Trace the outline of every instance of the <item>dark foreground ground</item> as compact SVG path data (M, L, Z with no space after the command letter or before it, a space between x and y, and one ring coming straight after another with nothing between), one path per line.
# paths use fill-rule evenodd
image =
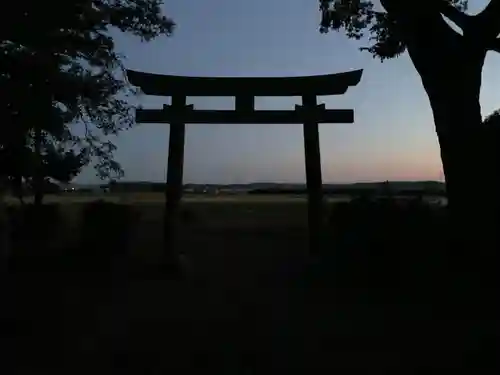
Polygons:
M141 220L130 239L130 251L117 257L110 268L101 262L103 255L76 259L63 253L51 257L32 255L19 257L4 266L2 275L2 374L43 373L86 374L95 373L168 374L201 373L205 374L320 373L337 370L347 374L362 370L366 373L414 373L420 370L466 369L470 374L495 372L498 332L498 320L482 302L497 295L485 285L476 286L473 275L468 275L443 256L435 233L427 227L401 234L393 219L377 224L378 231L385 227L386 235L382 240L357 224L355 229L327 230L323 254L314 258L307 255L303 205L281 206L199 206L187 215L181 236L182 249L189 261L183 278L174 278L160 265L157 256L161 234L160 207L142 208ZM107 251L96 242L93 254ZM358 242L372 236L374 245ZM71 238L73 233L66 227L66 237Z

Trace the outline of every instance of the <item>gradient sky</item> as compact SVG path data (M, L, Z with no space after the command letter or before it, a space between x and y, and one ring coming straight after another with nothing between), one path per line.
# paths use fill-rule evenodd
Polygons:
M341 33L319 34L318 27L320 17L317 0L258 0L246 1L224 0L165 0L165 13L173 18L178 25L173 37L163 37L149 43L141 43L138 39L121 35L116 38L118 50L124 55L126 68L156 73L201 76L292 76L326 74L358 69L365 69L360 85L350 88L346 95L320 98L330 108L354 108L355 124L320 124L323 177L325 182L342 182L384 180L442 180L442 171L438 146L429 104L420 80L407 55L382 63L357 49L364 43L348 39ZM249 125L187 124L184 182L204 183L305 182L303 141L301 125ZM167 161L168 124L143 124L120 134L115 141L118 147L116 157L126 171L125 180L164 181ZM500 107L500 95L496 89L500 86L500 57L490 54L486 63L481 98L484 116ZM233 109L232 98L187 98L197 109ZM301 100L297 98L256 98L256 109L290 109ZM76 180L81 183L97 182L93 168L88 168ZM156 97L143 100L144 107L159 108L169 99ZM480 11L488 0L470 0L470 13Z

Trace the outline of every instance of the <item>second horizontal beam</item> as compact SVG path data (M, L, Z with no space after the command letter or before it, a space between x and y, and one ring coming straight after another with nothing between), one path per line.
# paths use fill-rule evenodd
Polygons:
M329 123L354 123L354 111L346 109L330 109L308 113L300 111L288 110L258 110L246 112L240 112L232 110L187 110L182 113L176 113L171 109L138 109L136 112L136 122L141 123L171 123L176 122L205 124L203 123L222 124L302 124L306 122Z

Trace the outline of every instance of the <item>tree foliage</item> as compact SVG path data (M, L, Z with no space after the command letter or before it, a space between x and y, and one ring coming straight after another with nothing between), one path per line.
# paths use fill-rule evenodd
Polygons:
M490 0L481 11L473 15L467 13L467 0L380 0L381 8L377 9L371 0L319 0L322 17L320 31L345 30L348 37L358 39L365 37L371 43L361 48L382 60L396 57L407 50L411 61L420 77L430 103L440 147L449 208L455 244L468 243L470 247L482 249L477 253L486 258L500 243L497 226L500 219L500 157L499 153L500 131L497 112L483 121L480 102L480 93L484 63L488 51L500 52L500 0ZM477 187L477 176L481 177L484 188L480 204L471 194ZM472 216L477 221L473 231L468 225Z
M10 147L5 147L0 150L0 169L7 179L7 188L22 200L25 190L34 191L36 188L37 169L44 182L41 187L50 185L52 181L68 183L79 174L86 162L82 154L72 149L66 150L60 146L53 142L49 143L45 142L44 147L44 151L40 156L40 166L37 162L37 156L31 147L24 145L16 148Z
M481 73L487 51L500 52L500 0L490 0L483 10L475 15L467 14L468 0L421 0L417 2L409 0L381 0L379 9L372 0L319 0L321 15L320 32L325 33L331 30L339 31L344 30L349 38L369 40L370 44L360 48L383 61L400 55L408 50L431 101L438 132L452 134L446 127L460 128L449 121L439 121L450 117L446 114L450 108L436 112L438 108L457 107L456 99L462 100L460 107L475 111L479 121L469 119L470 125L482 129L488 128L484 138L489 138L493 135L500 141L499 132L492 132L490 128L498 126L498 121L493 121L497 116L497 112L483 122L480 121L479 91L481 84ZM462 31L450 26L450 21ZM462 97L457 99L456 93Z
M41 152L41 161L23 163L25 168L30 168L35 164L44 164L45 173L63 179L74 174L83 165L95 160L97 173L103 178L123 174L121 168L113 159L114 144L106 138L134 125L133 109L128 97L134 93L127 81L119 54L115 51L112 30L134 35L147 42L160 35L170 35L174 27L173 21L161 14L162 0L53 0L49 2L34 0L22 0L9 3L9 8L0 15L0 95L2 99L0 103L0 147L6 159L0 162L5 167L9 158L32 159L34 151ZM17 173L30 175L29 169Z
M442 14L457 23L462 23L457 19L461 17L460 12L466 11L468 0L421 0L417 2L406 0L380 1L386 10L378 10L372 0L320 0L320 9L322 16L319 30L324 34L330 30L338 31L344 29L348 37L359 40L367 36L371 44L359 48L371 53L375 57L383 61L400 55L405 52L407 47L398 25L398 16L403 7L414 13L420 12Z

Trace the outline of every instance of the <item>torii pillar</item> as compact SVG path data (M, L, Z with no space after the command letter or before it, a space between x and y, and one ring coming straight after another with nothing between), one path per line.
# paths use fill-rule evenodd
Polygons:
M168 159L167 176L165 196L166 197L164 219L164 244L165 248L164 255L169 255L175 258L178 254L173 250L177 248L179 225L179 218L180 202L182 197L184 162L185 132L185 113L193 109L193 105L186 105L186 95L173 95L171 105L163 105L164 112L170 109L173 118L170 124L169 138ZM176 258L171 260L175 262Z
M325 104L317 105L317 95L304 95L302 98L303 106L296 105L295 110L304 115L305 121L303 125L303 130L305 157L305 166L308 201L308 234L309 253L314 254L320 250L322 241L322 236L324 229L323 201L322 180L318 115L325 110Z

